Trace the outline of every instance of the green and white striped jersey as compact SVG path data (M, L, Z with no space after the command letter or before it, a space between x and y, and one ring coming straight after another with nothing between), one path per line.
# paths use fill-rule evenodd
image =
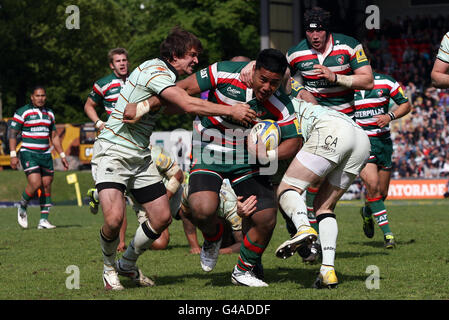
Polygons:
M161 92L169 87L174 86L178 75L177 71L165 60L157 58L144 62L131 73L120 93L116 106L110 115L105 127L98 136L99 139L103 139L135 150L143 150L147 148L156 122L163 108L157 108L144 115L137 123L133 124L122 123L124 109L128 103L135 103L143 101L154 95L159 95Z
M354 38L341 34L335 33L331 33L331 46L323 55L311 47L306 39L302 40L299 44L289 49L286 56L292 71L292 76L298 72L302 76L305 89L312 93L320 105L327 106L344 113L351 117L354 112L354 90L349 88L331 83L324 79L320 79L314 74L313 67L316 63L328 67L333 73L344 75L352 75L356 69L369 64L368 60L364 52L362 45Z
M89 94L89 97L98 104L102 103L109 116L115 107L121 89L124 85L124 81L114 73L113 73L96 81L93 86L92 90Z
M408 100L398 82L390 76L383 74L373 73L374 79L374 88L370 90L355 90L355 102L356 110L355 115L356 123L360 125L365 130L369 137L390 137L390 130L389 125L381 128L377 125L377 120L373 117L377 115L387 114L391 97L395 103L399 105L407 102Z
M22 143L20 151L28 151L38 153L50 153L50 141L52 132L56 130L54 113L51 109L46 107L40 108L36 107L31 103L16 110L11 123L11 128L22 132Z
M196 78L201 91L209 90L208 100L223 105L223 108L229 108L238 103L247 103L257 114L258 120L271 119L277 121L281 129L281 135L282 139L297 137L296 127L291 125L291 121L287 120L293 113L293 108L290 98L279 89L268 100L263 103L256 100L252 89L247 87L240 79L240 72L249 62L236 62L224 61L215 63L197 72ZM200 121L194 122L193 143L194 161L197 161L192 171L209 161L212 169L223 172L242 172L246 170L258 170L248 163L248 156L246 148L246 139L250 129L221 116L211 116L207 117L200 117ZM204 155L212 156L210 159L204 159ZM197 154L200 149L201 153Z
M444 36L441 42L439 50L437 56L437 58L447 63L449 63L449 32L447 32Z

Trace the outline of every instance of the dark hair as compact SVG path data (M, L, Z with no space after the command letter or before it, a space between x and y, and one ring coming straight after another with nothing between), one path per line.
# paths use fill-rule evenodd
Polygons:
M257 56L255 68L258 69L263 68L271 72L278 73L283 75L285 72L288 65L287 59L283 53L279 50L270 48L271 49L265 49L259 52L258 56Z
M40 85L36 85L32 88L31 93L32 94L34 94L36 90L42 89L46 94L46 91L44 87L45 86Z
M169 34L165 40L161 43L160 48L160 55L164 58L169 61L173 61L174 57L182 58L187 54L189 50L193 48L200 53L203 49L202 45L200 41L196 36L189 32L178 27L174 27Z
M115 49L111 49L108 53L108 59L111 64L113 61L113 56L115 55L119 55L124 54L128 59L128 53L126 49L122 48L113 48Z
M325 10L320 7L313 7L313 8L306 11L304 15L304 22L305 30L317 28L315 29L323 29L329 32L331 16L330 12ZM315 27L311 27L311 24L317 26Z

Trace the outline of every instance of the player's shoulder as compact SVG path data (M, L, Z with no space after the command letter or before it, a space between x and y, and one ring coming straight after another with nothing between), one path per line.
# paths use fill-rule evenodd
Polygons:
M20 115L24 113L29 110L33 109L33 106L31 104L27 104L25 105L20 107L16 109L15 113Z
M373 72L373 75L374 81L379 80L377 81L386 80L393 82L393 83L398 82L391 76L386 74L375 72Z
M138 72L142 76L148 78L148 77L153 78L154 76L163 75L170 76L175 81L177 76L177 72L174 68L170 66L161 59L157 58L148 60L140 64L133 72Z
M112 81L117 78L114 73L111 73L99 79L94 83L98 84L101 87L105 85L106 84L110 83Z
M234 73L238 73L250 62L244 61L221 61L217 63L217 69L224 72Z
M293 46L287 51L287 55L291 55L293 53L297 51L300 51L309 49L309 45L307 39L303 39L297 44Z
M354 37L339 33L332 33L334 44L338 44L347 45L351 47L352 48L354 48L360 44L360 42L355 38Z

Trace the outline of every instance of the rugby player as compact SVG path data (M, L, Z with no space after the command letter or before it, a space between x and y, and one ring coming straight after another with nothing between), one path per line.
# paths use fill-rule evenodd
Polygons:
M157 119L163 110L161 107L153 108L145 102L150 96L159 95L172 105L189 113L209 116L220 115L229 117L237 122L246 123L254 119L255 113L248 105L242 103L235 106L231 110L220 105L189 96L186 92L176 85L177 76L185 74L191 74L195 65L198 64L198 55L202 49L201 42L192 34L179 28L174 28L160 46L160 57L143 62L132 72L121 91L116 105L94 144L92 163L92 171L104 217L104 223L100 231L100 245L102 250L104 266L103 271L103 282L106 290L124 290L117 275L119 274L132 278L138 286L151 286L155 283L143 274L136 264L138 258L160 235L168 227L172 220L165 186L151 156L149 145L150 137ZM148 219L138 227L134 236L120 260L115 261L116 251L119 241L119 234L125 211L124 190L128 190L145 211ZM140 120L134 123L123 122L123 114L126 104L140 102L137 106L137 116Z
M386 208L384 202L388 195L388 191L391 175L393 146L390 134L389 123L404 116L410 112L412 108L400 85L395 79L390 76L374 72L374 87L370 90L356 90L355 95L355 117L356 121L365 131L368 134L371 146L371 154L368 163L361 172L360 176L366 187L367 193L365 206L361 208L361 213L363 221L363 228L365 235L369 238L374 237L374 225L373 216L383 233L385 249L395 248L396 242L394 236L390 228ZM389 112L390 98L399 106L394 110Z
M56 228L48 220L51 204L51 185L53 181L54 173L53 161L50 146L50 142L59 154L65 170L67 170L69 166L58 135L56 131L55 120L55 116L52 110L45 106L47 98L45 88L41 86L37 86L32 90L30 103L16 110L11 123L9 131L10 163L12 169L17 169L19 158L27 179L27 185L22 193L22 197L18 210L18 223L23 228L28 228L27 209L28 203L39 189L42 191L39 197L41 212L38 229L51 229ZM22 144L20 150L19 157L16 152L17 142L17 134L22 133Z

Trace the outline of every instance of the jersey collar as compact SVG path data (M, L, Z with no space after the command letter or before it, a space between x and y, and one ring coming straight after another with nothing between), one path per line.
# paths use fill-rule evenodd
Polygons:
M177 81L179 76L178 72L177 71L165 58L161 57L158 58L163 61L167 66L175 75L176 79L175 81Z

